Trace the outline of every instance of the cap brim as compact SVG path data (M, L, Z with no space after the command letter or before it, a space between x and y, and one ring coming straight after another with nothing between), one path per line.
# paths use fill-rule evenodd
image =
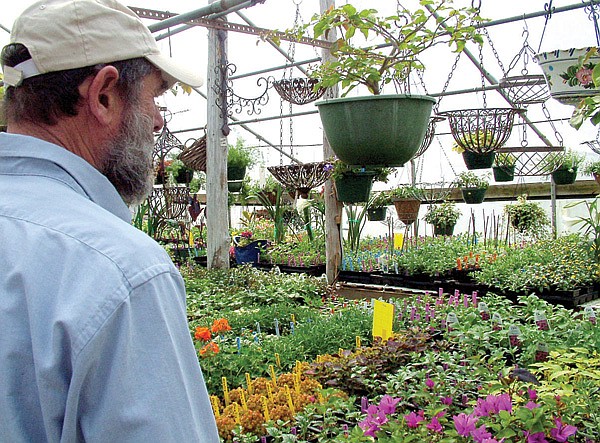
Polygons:
M174 85L176 82L180 82L192 87L199 87L203 85L204 81L201 75L183 67L176 63L172 59L160 54L155 54L153 55L146 55L145 58L149 60L153 64L162 71L166 81L169 83L169 87Z

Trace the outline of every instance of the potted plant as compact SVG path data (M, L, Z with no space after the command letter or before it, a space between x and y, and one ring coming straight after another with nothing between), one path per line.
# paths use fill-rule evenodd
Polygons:
M588 175L592 175L597 183L600 184L600 160L597 161L589 162L588 162L584 165L584 169L583 170L584 174Z
M378 192L372 193L370 199L368 203L367 216L368 220L373 221L381 221L385 220L387 213L387 206L391 205L392 201L390 195L388 191L380 191Z
M267 240L261 239L258 240L254 238L252 231L245 230L238 233L234 233L232 236L232 240L234 245L234 251L236 263L240 264L249 263L256 263L259 261L260 253L267 245Z
M416 221L418 217L419 210L421 205L421 201L418 197L418 192L417 188L411 185L400 185L389 192L396 210L399 220L408 225Z
M534 58L542 68L551 96L561 103L568 105L573 105L583 109L588 106L580 102L597 95L596 86L593 73L600 60L597 47L590 48L572 48L564 50L556 50L538 54ZM576 126L578 119L576 110L574 115ZM588 115L582 115L584 119L596 113L592 112ZM596 79L600 73L596 71L595 75Z
M434 229L434 235L452 235L455 226L461 214L461 212L453 202L445 202L435 205L429 205L427 212L424 217L424 220L428 223L432 224Z
M517 158L515 154L509 153L497 153L492 167L493 174L495 182L509 182L514 180L515 168Z
M550 223L545 210L537 203L527 201L527 194L517 197L517 203L504 206L504 212L508 215L511 226L519 233L529 235L536 238L541 237L545 232Z
M554 154L545 158L544 163L544 169L550 173L556 185L566 185L574 183L577 177L578 167L585 161L585 156L571 149L567 149L562 153Z
M478 204L482 203L485 197L485 194L489 186L487 175L478 176L474 172L468 171L458 174L454 182L461 190L464 202L470 204Z
M415 155L424 139L435 98L410 95L408 78L412 71L425 69L419 58L422 52L438 44L446 43L460 51L468 41L483 42L473 23L481 20L476 8L451 8L446 0L420 0L421 8L411 11L400 7L398 15L379 17L374 9L359 10L349 4L329 9L322 14L313 16L309 23L295 28L292 32L298 38L307 36L307 29L312 28L312 37L317 38L336 32L338 37L329 50L336 58L325 62L309 73L311 77L318 80L314 88L334 86L339 83L343 91L342 98L329 99L316 103L328 141L339 159L351 165L401 166ZM373 97L347 97L348 92L360 85L366 87ZM406 94L381 95L383 86L391 83Z
M481 153L466 149L464 146L473 143L478 146L485 148L486 145L494 145L495 141L492 133L488 131L478 130L472 133L468 133L464 140L460 143L453 141L452 150L462 155L465 164L468 170L481 169L488 169L493 165L496 154L497 153L493 150L486 151Z
M227 169L228 188L230 192L239 192L242 186L242 181L246 173L247 168L253 166L256 162L256 152L253 148L246 146L242 138L237 138L235 145L228 145Z
M349 203L368 202L373 182L376 181L387 182L388 176L392 169L378 167L369 169L358 167L353 167L339 160L332 161L332 172L330 176L334 181L338 201Z

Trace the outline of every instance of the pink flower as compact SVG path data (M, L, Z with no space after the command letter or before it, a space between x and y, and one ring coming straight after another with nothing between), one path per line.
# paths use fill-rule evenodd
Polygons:
M416 413L412 412L404 416L404 418L406 421L407 426L410 428L414 428L418 427L419 423L425 420L424 419L421 415L414 414Z
M588 85L588 84L592 83L593 79L592 78L592 70L588 68L582 68L577 71L575 75L576 77L579 81L582 86Z
M380 409L383 413L388 414L392 414L395 412L397 403L400 402L401 398L394 398L388 395L384 395L381 399L379 406Z
M552 438L553 438L558 442L566 442L570 436L574 435L577 431L577 427L569 425L562 423L561 419L562 418L558 417L554 420L556 428L551 429L550 433Z
M476 423L478 419L475 415L468 415L464 413L460 413L459 415L453 416L454 425L456 430L459 435L466 437L470 435L476 428Z
M527 389L528 395L530 400L535 401L537 398L537 394L536 390L531 389Z
M502 410L512 412L512 402L511 398L509 394L502 394L498 396L492 395L488 395L485 400L481 399L478 399L473 413L478 416L488 416L492 414L496 414Z
M524 431L524 434L526 438L527 438L526 443L548 443L548 441L546 440L544 432L540 432L533 434L529 433L528 431Z
M492 437L492 435L486 429L485 425L481 425L480 427L473 430L470 434L476 443L479 443L487 439L493 438Z
M531 410L535 409L536 408L540 407L540 405L532 401L530 401L524 406L527 408Z
M450 396L446 397L442 397L441 399L441 403L445 405L451 405L453 401L452 397L448 397Z
M431 421L426 427L431 430L438 433L442 432L443 429L437 417L433 417L431 420Z

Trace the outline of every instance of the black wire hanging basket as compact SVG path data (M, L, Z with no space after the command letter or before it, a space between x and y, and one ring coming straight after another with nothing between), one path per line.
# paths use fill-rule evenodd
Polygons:
M586 145L595 153L599 155L600 155L600 141L596 140L591 140L589 141L585 141L581 143Z
M520 106L543 103L550 98L550 93L545 79L543 75L521 75L502 78L499 83L500 86L507 96L515 105Z
M304 77L299 77L297 78L283 79L273 82L274 88L283 99L293 104L302 105L312 102L322 97L326 90L325 88L319 88L315 90L315 86L318 80Z
M500 155L505 154L513 156L514 168L514 176L541 176L548 175L555 171L560 165L559 157L563 155L564 151L564 147L560 146L540 146L538 147L507 147L501 148L496 151Z
M483 108L479 109L473 109L446 111L438 114L448 119L451 132L456 144L467 151L481 154L495 151L504 145L508 139L512 131L515 116L524 113L525 109L515 108Z
M332 172L331 163L325 161L309 163L274 166L267 167L268 171L272 174L274 178L282 184L286 189L295 189L302 198L308 198L310 190L323 184L328 179Z

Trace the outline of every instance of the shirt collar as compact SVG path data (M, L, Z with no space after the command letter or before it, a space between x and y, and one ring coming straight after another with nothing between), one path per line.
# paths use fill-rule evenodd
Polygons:
M44 168L44 175L58 178L69 181L71 186L78 192L105 209L127 222L131 223L131 212L109 180L90 164L82 158L62 147L39 139L34 137L16 134L0 133L0 157L25 158L37 159L54 164L57 168Z

